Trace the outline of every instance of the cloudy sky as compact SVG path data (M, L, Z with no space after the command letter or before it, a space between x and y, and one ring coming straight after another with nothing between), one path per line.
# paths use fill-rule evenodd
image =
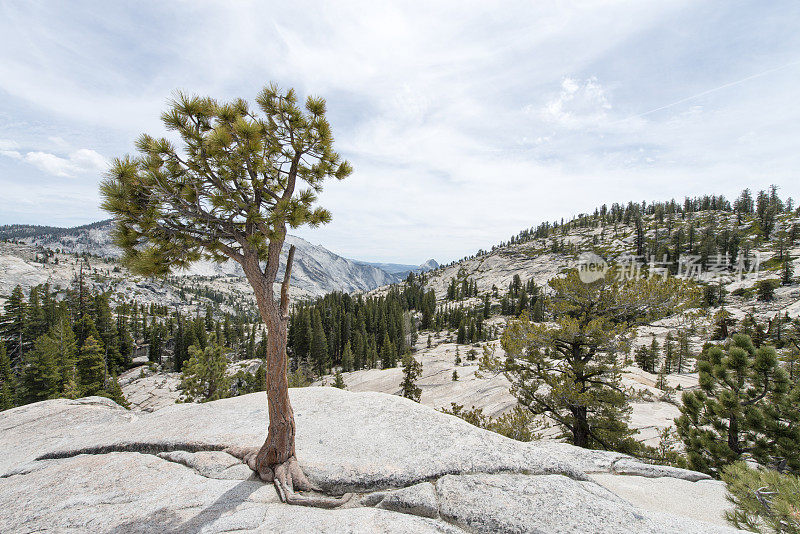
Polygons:
M135 2L0 1L0 224L25 223L71 226L107 218L98 206L97 185L110 158L132 151L134 138L141 132L163 133L158 117L172 91L179 88L220 98L253 97L268 80L326 98L337 147L356 169L348 180L329 184L320 200L335 216L331 225L298 234L345 256L364 260L418 263L432 257L443 263L476 252L540 222L590 211L604 202L681 198L687 194L722 193L733 198L740 189L779 185L783 194L800 198L800 31L800 2L725 1L435 2Z

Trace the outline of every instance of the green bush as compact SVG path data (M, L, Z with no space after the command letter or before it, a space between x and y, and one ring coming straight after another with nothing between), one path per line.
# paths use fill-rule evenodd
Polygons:
M542 438L537 431L543 429L544 425L536 421L531 413L526 409L519 405L512 410L495 418L485 415L481 409L473 406L471 410L465 410L463 405L452 403L450 409L441 408L440 412L456 416L475 426L495 432L518 441L532 441Z
M726 519L736 527L757 532L771 532L785 534L800 534L800 477L788 474L783 474L775 470L749 467L743 462L738 462L723 468L722 478L726 483L729 494L727 498L735 506L734 510L725 512Z

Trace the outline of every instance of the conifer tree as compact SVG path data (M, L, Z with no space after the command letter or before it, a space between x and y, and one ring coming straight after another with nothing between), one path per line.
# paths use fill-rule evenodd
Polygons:
M635 363L643 370L650 373L654 373L655 362L652 351L650 349L647 345L640 345L635 352Z
M650 363L650 367L649 372L654 373L658 364L660 360L660 346L654 334L651 338L651 343L649 348L649 352L648 359Z
M57 367L60 378L59 388L60 392L69 398L74 398L66 395L67 389L67 382L71 379L76 380L75 370L77 346L75 336L68 319L65 314L58 318L56 323L50 330L49 336L53 339L57 346ZM70 388L76 387L76 383L73 383Z
M458 344L462 344L466 343L466 337L467 337L465 325L464 321L462 320L459 326L457 333L457 342Z
M64 369L62 373L61 396L70 399L75 399L81 397L79 384L78 382L77 367L76 363L73 361L72 365Z
M22 398L24 404L55 398L60 394L60 376L57 365L58 355L58 345L49 335L41 335L35 341L34 348L25 355L25 364L22 371Z
M518 320L510 321L501 339L507 358L501 359L485 354L480 366L481 371L503 372L512 384L512 391L522 406L535 415L546 414L556 421L572 444L584 447L635 452L639 446L631 436L634 432L626 426L630 407L621 386L619 355L625 352L626 338L631 326L652 321L694 304L700 297L689 283L671 278L624 279L611 270L603 278L588 284L581 281L576 270L571 270L562 278L554 278L549 283L553 292L547 307L553 311L553 324L532 323L525 314Z
M756 348L760 348L765 341L766 341L767 335L763 327L756 319L752 313L748 313L742 321L741 326L741 332L749 337Z
M270 84L256 97L256 110L242 98L227 103L178 93L161 119L180 139L180 148L165 138L142 135L136 144L141 156L119 158L113 162L107 179L102 185L103 207L116 218L115 242L124 250L123 260L138 273L160 276L204 257L217 261L238 261L253 288L260 314L268 329L267 386L269 421L267 439L259 451L245 454L247 463L264 479L274 481L282 501L320 503L295 494L293 490L313 488L301 470L295 456L295 424L288 393L286 344L289 312L289 286L295 247L289 247L279 301L275 298L274 289L287 230L307 224L315 226L331 221L330 212L313 205L327 178L343 179L351 173L351 166L336 153L323 99L310 97L301 106L293 89L285 92ZM302 181L309 187L301 190Z
M245 359L254 359L256 354L256 328L254 324L250 330L248 337L247 347L246 348Z
M24 352L29 347L29 342L26 334L27 330L26 326L27 320L27 304L21 287L18 284L12 291L8 299L4 305L4 313L0 318L0 336L6 341L6 350L13 367L20 363Z
M378 358L375 339L372 337L367 345L367 364L368 368L372 369L376 367Z
M396 367L397 363L397 354L396 349L393 343L389 339L388 335L384 337L383 344L381 348L381 353L380 355L383 369L387 369Z
M417 379L422 375L422 364L414 358L410 353L406 353L403 358L403 379L401 383L401 395L416 402L420 402L421 395L422 391L416 384Z
M166 335L164 324L154 319L150 328L150 343L147 352L147 359L155 363L162 363L162 359L164 356L164 339Z
M781 283L784 285L790 285L793 283L794 273L794 266L791 258L788 254L782 263L781 276Z
M754 468L743 462L738 462L723 468L722 479L727 483L728 499L733 505L733 509L725 511L725 518L735 527L746 531L781 534L800 534L800 515L797 511L797 500L800 493L800 477L794 475L782 473L774 469Z
M118 404L126 408L129 408L129 403L125 397L121 387L115 374L111 374L107 379L103 390L100 394L112 400Z
M78 320L74 327L74 332L76 336L76 340L77 346L82 347L89 337L93 337L96 342L101 342L101 337L97 329L93 318L87 312Z
M766 302L770 302L774 300L774 292L779 283L777 280L771 279L763 279L765 280L760 280L756 283L756 287L757 295L758 300Z
M0 411L12 408L15 404L14 394L13 373L10 360L6 351L4 342L0 341Z
M775 442L780 433L770 421L770 406L791 411L786 399L789 389L788 374L780 367L775 349L768 346L756 348L749 337L743 334L734 334L723 347L708 344L698 360L700 390L683 392L681 416L676 419L677 430L685 445L689 460L689 466L693 469L718 475L723 467L738 460L747 453L764 465L774 465L779 455L775 447L768 444ZM799 453L795 452L795 464Z
M320 315L318 311L314 310L312 325L312 334L310 351L313 364L316 373L320 376L326 373L330 366L330 362L328 352L328 345L327 338L324 331Z
M76 366L77 370L78 386L81 396L86 396L95 395L103 391L106 378L106 368L103 355L103 348L101 344L95 337L90 335L86 340L80 350Z
M204 349L196 345L189 347L190 358L184 365L180 387L183 391L183 400L188 401L195 401L206 402L229 397L231 384L226 372L229 361L228 356L229 349L216 342L216 337L212 336L207 345Z
M674 371L676 358L675 347L672 331L669 331L666 336L664 346L664 370L665 374L669 374Z
M729 328L736 322L732 314L723 307L721 307L714 315L713 319L714 327L711 339L716 340L723 340L728 338L730 334Z
M342 367L345 372L353 371L354 358L349 340L345 346L342 356Z
M260 341L259 339L258 347L256 353L256 358L262 360L266 360L267 356L267 339L262 330Z
M174 370L180 372L183 364L186 359L188 359L188 345L186 345L186 335L184 331L184 321L179 317L178 317L174 339L173 360Z
M119 359L116 363L116 367L118 371L124 370L131 366L133 352L135 348L135 342L126 322L123 321L118 330L118 345L117 350L119 355Z
M339 389L346 389L346 386L341 373L338 369L335 374L333 386Z
M36 340L38 337L47 333L47 326L45 314L40 301L40 293L42 289L40 286L35 286L30 289L28 302L26 308L25 337L30 340Z

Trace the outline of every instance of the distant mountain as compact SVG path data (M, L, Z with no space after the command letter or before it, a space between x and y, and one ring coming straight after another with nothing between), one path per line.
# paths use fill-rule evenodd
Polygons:
M406 278L409 272L419 273L434 270L440 266L434 259L430 259L420 265L416 265L389 263L365 262L354 260L364 265L371 265L396 276L398 280L402 280Z
M314 295L321 295L333 291L365 291L396 282L402 278L377 266L344 258L318 245L314 245L300 238L289 235L286 240L281 261L280 273L284 270L286 252L291 244L297 246L292 274L292 285L305 290ZM118 258L122 253L111 241L112 220L106 220L87 225L71 228L63 228L29 225L14 225L0 226L0 239L23 242L69 253L88 253L107 258ZM244 276L240 266L234 262L219 264L209 261L199 261L183 272L176 274L188 276L198 275L207 276L227 275Z
M435 270L435 269L439 268L439 264L433 259L430 259L419 266L420 270L424 272L425 271Z

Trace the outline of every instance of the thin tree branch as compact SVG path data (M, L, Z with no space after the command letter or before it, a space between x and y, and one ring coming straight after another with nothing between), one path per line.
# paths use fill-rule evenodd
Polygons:
M288 319L289 290L289 286L291 277L291 272L295 250L295 245L291 245L288 254L285 273L281 286L281 305L280 303L281 314L284 319Z

